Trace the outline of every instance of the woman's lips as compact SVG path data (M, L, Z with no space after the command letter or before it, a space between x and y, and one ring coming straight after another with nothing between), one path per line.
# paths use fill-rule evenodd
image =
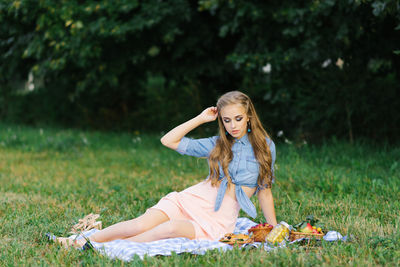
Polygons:
M236 130L231 132L234 134L235 134L239 132L239 130Z

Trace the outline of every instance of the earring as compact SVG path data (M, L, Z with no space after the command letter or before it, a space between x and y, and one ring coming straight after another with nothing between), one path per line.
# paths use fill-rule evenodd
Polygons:
M247 132L250 133L251 131L251 126L249 121L248 123L248 127Z
M228 132L226 130L225 134L228 135Z

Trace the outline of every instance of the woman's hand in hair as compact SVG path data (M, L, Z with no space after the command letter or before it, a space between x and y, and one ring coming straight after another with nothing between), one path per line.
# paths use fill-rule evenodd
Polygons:
M204 123L214 121L218 116L218 112L217 107L210 107L208 108L207 108L199 114L199 117Z
M189 132L200 125L207 122L213 121L218 117L218 112L216 107L209 107L197 116L186 122L178 126L171 130L161 138L161 143L165 146L175 150L177 149L182 138Z

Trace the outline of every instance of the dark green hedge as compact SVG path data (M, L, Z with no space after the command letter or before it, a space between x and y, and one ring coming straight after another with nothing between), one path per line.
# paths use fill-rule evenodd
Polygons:
M179 0L167 1L157 0L139 1L125 0L77 1L26 0L12 1L0 0L0 119L34 124L44 123L93 128L112 129L166 130L200 112L203 108L214 104L217 97L226 91L240 89L252 97L266 127L273 133L282 130L292 137L316 140L332 135L351 139L365 137L381 140L395 140L399 136L400 114L400 76L400 5L396 0L368 1L343 0L339 1L234 1L213 0L191 1ZM30 73L31 82L27 82Z

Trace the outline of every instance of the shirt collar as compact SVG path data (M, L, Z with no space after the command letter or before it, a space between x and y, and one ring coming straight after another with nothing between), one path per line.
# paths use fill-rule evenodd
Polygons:
M239 139L235 138L235 143L238 143L246 145L250 144L250 142L248 138L248 134L246 133L245 135L240 138Z

